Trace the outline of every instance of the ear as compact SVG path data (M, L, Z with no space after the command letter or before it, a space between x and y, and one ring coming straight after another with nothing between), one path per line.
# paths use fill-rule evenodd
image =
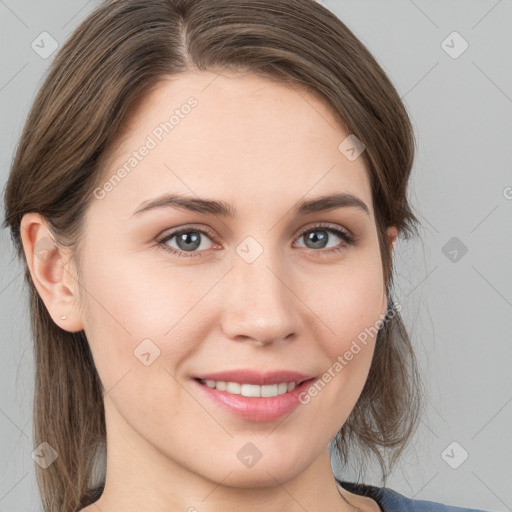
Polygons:
M394 246L396 242L398 235L398 230L395 226L391 226L387 228L387 232L388 242L392 244L392 249L394 249Z
M35 287L54 322L63 329L72 332L83 330L82 316L79 310L78 297L78 283L75 277L69 270L70 252L67 248L60 246L56 243L45 218L38 213L30 212L23 216L20 228L23 247L28 267Z
M391 226L387 228L386 236L388 244L391 244L391 252L393 252L396 241L398 237L398 230L395 226ZM382 314L384 315L387 313L388 301L388 297L386 293L385 288L383 294Z

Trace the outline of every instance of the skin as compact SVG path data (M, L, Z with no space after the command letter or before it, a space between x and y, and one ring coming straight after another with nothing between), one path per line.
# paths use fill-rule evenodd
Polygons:
M55 323L71 332L84 329L106 394L104 398L107 429L107 479L103 496L84 511L187 511L213 512L231 510L278 512L379 510L376 501L343 491L344 500L337 491L330 464L328 443L345 422L363 389L374 352L375 338L369 337L366 345L310 402L275 422L257 422L241 419L202 396L190 380L197 373L247 367L259 369L292 369L320 377L366 328L373 326L386 311L387 303L369 177L361 157L350 162L337 148L348 134L339 124L328 105L318 96L250 74L241 76L194 71L165 81L139 104L107 166L108 179L146 139L153 129L193 94L199 103L104 199L93 199L87 211L82 246L83 311L79 307L79 283L70 252L58 245L44 262L33 255L36 242L50 235L45 219L33 212L23 216L22 239L33 281ZM140 204L166 191L226 201L239 211L234 219L166 207L131 217ZM296 201L334 192L351 192L367 204L370 215L352 206L297 217L291 213ZM216 239L203 234L195 257L177 257L155 242L160 235L191 224L193 230L211 228ZM347 245L339 236L330 234L325 248L315 248L301 233L321 222L357 235L356 245ZM263 247L263 253L250 264L238 255L235 248L249 235ZM160 355L147 367L134 354L135 348L147 337L160 349ZM250 469L240 462L236 453L250 441L263 455ZM396 241L397 228L388 228L388 243ZM174 237L166 246L183 250ZM336 245L343 248L338 254L325 252Z

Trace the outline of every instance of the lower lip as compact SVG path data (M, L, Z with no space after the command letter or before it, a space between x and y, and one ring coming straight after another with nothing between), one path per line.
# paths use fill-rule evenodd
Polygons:
M302 383L293 390L289 392L273 397L246 397L242 395L234 394L212 388L202 383L195 379L192 380L208 398L219 404L234 414L242 418L247 420L260 422L276 420L292 411L300 404L299 397L301 393L306 392L310 385L314 382L315 377Z

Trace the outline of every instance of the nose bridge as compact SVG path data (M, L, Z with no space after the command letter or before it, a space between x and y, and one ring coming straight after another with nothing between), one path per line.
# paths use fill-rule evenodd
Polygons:
M230 276L228 298L225 304L225 323L224 328L227 335L234 338L238 336L249 337L262 341L269 342L288 336L297 329L296 305L292 291L293 285L289 283L291 272L286 271L286 262L281 259L278 247L270 248L270 237L266 237L267 243L266 248L253 237L247 237L236 247L236 252L233 256L233 269Z

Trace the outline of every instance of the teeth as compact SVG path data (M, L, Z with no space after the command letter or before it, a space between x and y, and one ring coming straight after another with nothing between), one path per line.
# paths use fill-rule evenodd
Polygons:
M226 392L228 392L234 394L241 394L241 385L238 383L232 382L228 382L226 385Z
M241 390L240 394L244 396L251 397L260 397L261 395L262 390L262 386L249 384L242 384L241 386ZM277 395L277 391L276 389L276 393Z
M273 397L292 391L296 386L296 382L285 383L287 382L276 384L259 386L259 385L231 382L227 382L211 380L201 380L201 382L209 387L234 394L239 394L248 397Z
M226 391L227 383L225 382L217 381L219 382L212 381L208 381L212 383L210 386L210 387L214 387L219 390L224 391Z

